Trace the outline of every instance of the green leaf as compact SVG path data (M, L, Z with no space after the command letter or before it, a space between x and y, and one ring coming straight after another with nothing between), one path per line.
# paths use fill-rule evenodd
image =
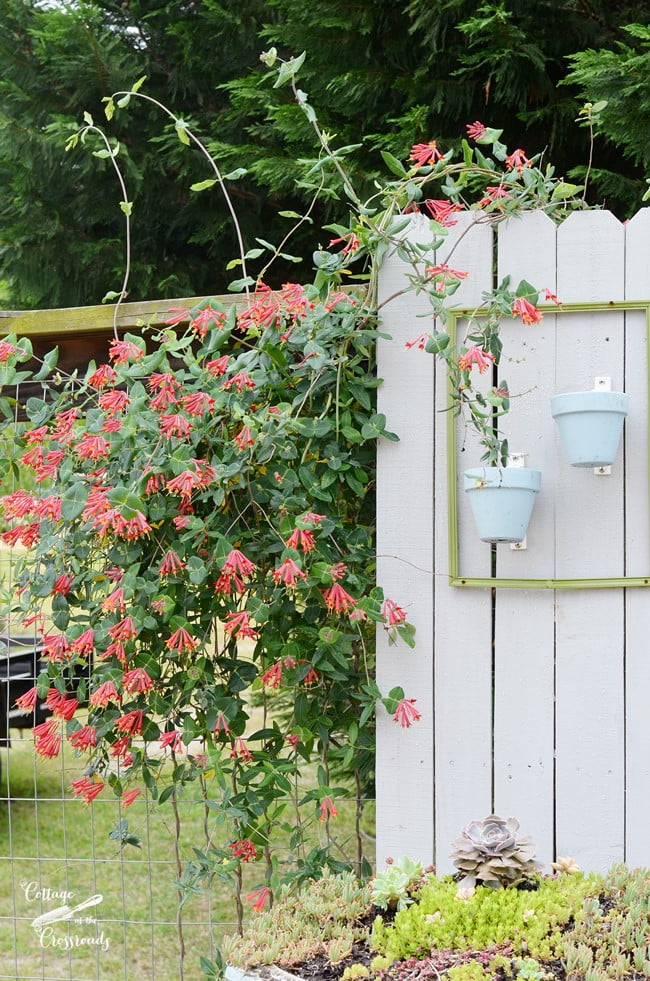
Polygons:
M218 182L216 178L214 179L207 179L197 183L191 185L190 190L195 192L199 192L212 187Z
M87 125L92 126L94 126L94 121L92 116L88 111L84 111L83 116L84 121Z
M131 96L127 93L117 101L118 107L123 108L127 107L129 105Z
M182 144L189 146L191 141L187 131L188 127L184 120L178 118L175 123L175 130L177 134L178 138Z
M146 80L148 76L147 75L143 75L136 81L132 87L132 92L135 93L139 91L143 84Z
M227 289L231 292L243 292L247 286L255 285L255 280L249 276L230 282Z
M282 64L278 72L278 77L273 87L276 88L280 87L295 76L304 62L307 53L303 51L300 55Z
M222 176L224 180L235 181L240 179L248 174L248 169L240 167Z
M382 150L381 155L384 162L390 171L395 175L399 177L407 177L407 171L403 164L392 154L386 150Z
M102 101L106 103L104 110L106 118L110 121L113 117L115 112L115 104L112 98L105 97Z
M128 201L120 201L120 207L121 211L127 216L130 216L132 212L133 203Z
M44 380L50 377L57 365L59 356L59 350L57 347L45 354L41 367L38 372L34 375L34 381L39 381Z
M64 521L71 521L78 517L82 512L87 502L89 489L87 485L79 481L73 484L63 495L61 505L61 515Z

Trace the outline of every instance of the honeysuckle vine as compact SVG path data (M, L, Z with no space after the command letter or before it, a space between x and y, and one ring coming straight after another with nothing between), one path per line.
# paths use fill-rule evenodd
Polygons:
M261 239L246 249L226 185L246 174L243 168L224 176L209 150L184 121L134 87L105 100L108 120L138 97L166 114L182 145L208 159L213 176L191 186L194 192L224 191L242 245L234 291L247 293L230 304L207 298L192 309L170 309L165 323L142 325L140 334L115 334L103 360L25 403L27 422L16 423L19 467L31 480L3 499L4 543L27 549L18 560L11 615L41 636L47 669L18 706L28 712L44 699L52 716L33 729L37 754L54 758L65 740L87 763L72 792L88 803L110 788L127 809L146 787L150 798L174 805L188 783L198 785L206 801L219 800L220 835L211 831L195 860L178 875L187 890L217 874L234 880L239 918L251 866L259 869L246 898L260 909L283 879L314 874L325 863L366 868L358 822L372 776L374 711L379 702L404 729L421 720L415 701L398 688L382 694L374 681L375 630L387 630L399 659L414 642L407 596L386 597L374 580L374 460L376 439L397 439L375 407L375 344L381 325L376 276L384 255L396 249L408 268L405 288L427 294L433 325L407 345L444 359L451 378L452 407L478 431L488 462L504 463L508 451L498 421L509 408L507 382L499 376L501 320L518 316L527 330L541 319L538 289L504 280L467 319L467 332L457 350L445 330L459 285L473 273L437 259L460 210L492 224L534 207L559 217L579 203L578 190L518 148L509 154L497 131L473 122L458 147L443 149L434 141L413 145L407 162L382 154L392 176L364 203L345 160L351 148L333 149L297 80L302 58L281 60L273 50L262 56L275 87L289 86L320 141L318 158L305 162L304 185L317 194L341 189L351 210L344 221L326 228L328 245L314 253L314 280L271 289L252 271L292 257L285 251L291 230L278 247ZM4 388L51 376L57 366L54 352L33 372L30 339L10 336L0 343L0 382ZM69 146L89 144L118 171L128 242L137 211L119 169L119 148L87 114ZM343 797L356 797L357 832L352 849L331 833ZM273 848L277 830L290 828L293 866L281 864ZM407 235L414 211L429 216L430 241L415 243ZM135 840L124 820L113 834L125 844ZM495 384L484 394L473 380L487 371ZM300 775L314 762L316 783L307 786ZM13 419L15 406L5 398L0 406ZM128 290L128 266L117 304ZM321 828L321 842L313 845L313 826Z

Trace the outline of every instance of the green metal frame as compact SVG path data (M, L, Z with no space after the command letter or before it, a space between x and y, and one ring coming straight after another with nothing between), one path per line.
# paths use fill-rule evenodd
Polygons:
M564 579L547 578L539 579L517 579L493 577L465 577L459 569L458 513L458 473L456 429L456 415L449 410L447 424L447 468L449 579L450 585L458 587L481 587L563 589L582 589L624 587L650 587L650 569L647 576L631 577ZM567 303L559 307L550 304L540 306L541 310L561 316L572 313L643 311L645 315L646 338L648 355L647 376L647 386L650 393L650 301L611 302L603 303ZM448 327L451 345L457 345L457 323L476 311L457 310ZM648 405L648 458L650 462L650 394ZM650 511L650 472L648 476L649 495L648 506Z

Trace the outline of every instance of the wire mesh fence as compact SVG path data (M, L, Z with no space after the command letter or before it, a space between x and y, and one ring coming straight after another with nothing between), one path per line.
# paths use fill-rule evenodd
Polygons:
M0 869L0 978L22 981L106 981L144 979L155 981L193 981L204 977L199 957L214 958L221 937L238 929L232 887L215 878L200 888L182 887L186 868L198 850L227 842L227 830L219 821L220 792L207 773L172 806L153 800L146 790L127 810L119 799L99 798L87 805L73 795L70 784L84 775L84 759L67 743L56 758L44 759L34 754L33 726L47 718L48 710L41 698L33 711L25 712L16 705L16 699L34 687L43 668L41 634L19 619L6 618L0 626ZM22 547L0 546L0 590L6 599L15 591L14 566ZM338 858L350 858L345 842L353 839L358 801L337 799L342 840ZM10 463L14 459L12 426L7 426L2 436L6 475L0 494L10 493L20 485ZM51 390L46 382L34 390L12 390L17 424L27 397L50 398ZM244 891L258 883L259 871L244 868ZM82 704L76 716L83 725L86 709ZM317 826L315 835L325 835L325 829Z

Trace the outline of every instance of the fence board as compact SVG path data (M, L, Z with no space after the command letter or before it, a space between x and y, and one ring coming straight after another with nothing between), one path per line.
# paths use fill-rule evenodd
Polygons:
M525 832L532 835L544 862L553 860L554 830L553 786L554 782L554 657L555 597L553 591L539 591L498 589L495 597L495 688L494 761L495 809L498 814L518 817ZM525 327L520 320L504 322L502 335L507 359L501 370L513 396L511 413L503 421L512 452L526 452L526 466L542 469L542 484L527 536L526 550L514 550L507 544L497 546L497 576L505 578L555 577L554 522L555 459L552 442L543 438L544 429L539 422L549 414L548 400L554 389L557 318L548 313L541 324ZM514 286L523 278L537 287L556 291L556 225L543 213L532 213L499 227L499 281L508 273ZM535 250L529 247L531 240L536 242Z
M434 490L435 500L435 691L436 865L440 872L450 871L450 843L469 820L489 814L492 806L491 738L492 718L492 611L489 591L462 592L448 586L447 473L445 454L447 418L446 372L440 364L436 371L435 436L436 442ZM471 274L461 285L454 298L459 308L480 305L482 292L492 286L492 229L486 224L471 225L478 216L474 214L460 215L437 259L461 270L471 270ZM470 533L471 515L460 520L459 549L461 567L468 563L482 575L490 575L490 549ZM479 459L475 439L459 424L457 431L458 458L472 466Z
M433 504L432 487L434 442L433 409L434 359L415 349L405 350L405 343L430 326L430 322L417 317L429 309L423 297L409 293L393 300L385 309L384 326L392 338L378 346L378 376L384 380L378 391L378 411L386 413L389 429L400 434L399 444L383 440L378 445L377 528L377 575L386 595L405 607L417 630L417 646L411 653L401 644L390 646L385 631L378 632L377 681L383 693L398 685L405 687L407 697L417 697L417 707L423 717L417 726L402 731L380 705L377 716L377 810L382 816L377 829L377 861L380 868L388 855L396 858L405 853L429 865L433 860L434 834L433 769ZM393 255L383 263L380 302L404 287L405 264ZM429 239L428 222L415 218L411 229L415 239Z
M591 869L604 869L624 857L623 651L624 647L623 595L621 590L579 591L558 591L556 610L556 737L557 759L556 786L556 838L559 854L580 854L582 864ZM592 470L567 466L558 446L556 552L558 575L564 577L623 575L624 534L623 519L623 468L619 459L610 476L597 477ZM575 213L558 228L558 295L564 302L619 300L624 298L624 227L608 212ZM557 332L557 392L590 389L595 375L611 375L613 387L623 386L623 316L620 312L566 315Z
M650 691L650 660L648 656L647 630L650 598L644 590L628 589L625 596L625 702L626 778L626 861L632 865L647 864L650 860L647 838L647 816L650 797L650 717L648 713L648 695ZM628 312L625 345L625 390L630 396L630 415L626 423L625 442L625 539L626 575L644 575L650 572L650 528L647 481L639 480L639 474L648 474L648 355L644 314ZM626 300L645 300L650 298L650 209L646 208L637 214L626 227Z

